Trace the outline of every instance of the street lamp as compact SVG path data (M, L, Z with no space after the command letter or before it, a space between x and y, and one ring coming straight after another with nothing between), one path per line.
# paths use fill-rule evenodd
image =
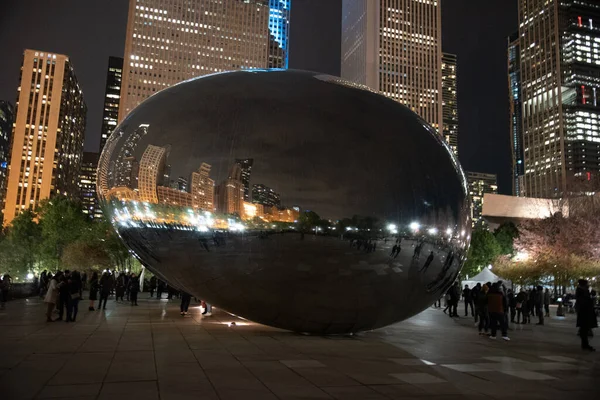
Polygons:
M411 230L416 232L417 231L419 230L420 226L421 225L417 222L412 222L409 226Z

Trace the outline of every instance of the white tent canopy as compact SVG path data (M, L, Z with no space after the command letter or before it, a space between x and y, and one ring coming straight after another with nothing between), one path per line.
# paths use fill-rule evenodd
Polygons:
M494 283L501 280L507 288L511 288L512 284L511 282L496 275L488 268L484 268L480 273L473 277L467 280L462 281L462 286L467 285L472 289L478 282L482 285L488 282Z

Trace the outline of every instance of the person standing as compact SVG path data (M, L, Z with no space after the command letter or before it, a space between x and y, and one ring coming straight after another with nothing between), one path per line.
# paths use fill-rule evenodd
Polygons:
M60 280L62 274L63 273L59 272L50 279L50 281L48 284L48 289L45 296L44 301L47 305L46 314L46 322L53 322L52 313L56 306L58 300Z
M535 311L538 318L538 323L535 324L537 325L544 325L544 315L543 310L544 300L544 296L543 287L541 286L537 286L537 290L534 293L534 299Z
M133 273L132 273L128 283L129 283L129 298L132 306L138 306L137 301L138 294L139 290L139 281L135 274Z
M98 275L98 273L97 272L93 272L90 282L90 289L89 298L90 302L89 307L89 311L95 311L94 304L97 299L98 291L99 288Z
M102 309L106 310L106 304L109 296L112 290L112 280L109 275L108 272L104 272L100 280L100 298L98 308L98 310Z
M66 311L67 317L66 319L68 323L68 313L70 300L69 283L70 276L71 274L69 270L65 270L64 274L62 275L59 287L59 294L58 305L59 315L58 320L62 320Z
M462 292L462 295L464 303L465 313L465 317L469 316L468 315L468 311L470 305L471 312L471 316L474 317L473 301L471 292L472 292L468 285L465 285L465 286Z
M124 301L124 297L126 290L125 286L126 284L126 280L125 273L121 272L117 278L116 279L115 298L115 302L119 300Z
M73 271L70 278L68 282L69 295L70 295L69 301L67 309L67 315L66 322L75 322L78 312L78 304L81 299L82 295L82 287L83 287L80 275L78 271Z
M185 292L181 292L181 303L180 308L181 314L182 316L187 315L189 306L191 301L191 295Z
M479 293L480 293L481 289L481 284L477 283L473 288L471 291L471 298L474 305L476 305ZM476 309L475 308L475 312L474 321L476 325L478 321L478 314Z
M475 304L479 322L478 326L479 336L487 335L489 323L488 316L488 298L487 300L488 286L484 284L478 292L478 296Z
M546 288L544 294L544 306L545 316L549 318L550 316L549 310L550 300L551 295L549 290L550 289Z
M515 323L516 310L517 302L517 296L515 296L513 291L512 289L508 289L507 299L510 312L510 321L511 323Z
M152 276L149 281L149 287L150 297L153 297L155 291L157 286L157 280L155 276Z
M11 278L9 274L5 274L0 282L0 309L5 309L6 307L6 303L8 300L9 296L9 292L11 285Z
M594 347L590 346L589 339L592 330L598 326L594 306L589 289L588 281L584 279L580 279L575 295L576 299L575 307L577 312L577 322L576 326L580 329L578 333L580 337L582 350L591 351L595 351Z
M82 290L87 290L88 277L86 272L83 272L81 275Z
M489 339L496 339L496 335L498 326L501 328L502 337L505 341L509 341L510 339L507 334L507 327L504 312L504 304L505 302L504 295L498 283L494 283L488 294L487 299L488 309L490 320L491 335Z
M460 286L459 282L457 280L453 286L450 293L451 295L451 301L450 316L458 318L458 305L460 298L461 293Z

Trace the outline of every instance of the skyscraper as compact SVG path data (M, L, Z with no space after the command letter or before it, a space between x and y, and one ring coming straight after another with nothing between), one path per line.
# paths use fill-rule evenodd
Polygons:
M558 197L570 192L578 191L578 180L589 180L600 172L600 103L598 99L600 84L600 8L596 0L560 0L535 1L519 0L519 32L520 62L524 167L524 194L531 197Z
M110 56L108 61L108 65L104 101L104 105L100 144L100 151L101 153L107 140L117 125L119 113L119 106L122 80L123 58L115 57Z
M269 51L268 68L288 68L289 50L289 24L290 18L291 0L269 0L269 28L270 34Z
M443 125L443 136L450 147L457 156L458 154L458 114L457 91L457 58L455 54L443 53L442 58L442 73Z
M342 34L341 77L347 80L367 86L405 105L417 113L434 128L440 132L443 119L442 113L441 38L441 9L439 0L342 0Z
M485 193L497 194L497 176L493 174L474 172L467 172L467 178L469 189L469 193L471 201L472 221L473 227L485 227L486 223L482 217L483 199Z
M273 190L273 189L262 184L256 184L252 186L252 202L258 204L265 206L277 207L281 206L281 202L280 195Z
M509 95L510 131L510 137L512 153L512 183L514 196L524 196L523 179L524 172L523 149L522 115L521 86L520 42L518 32L508 37L508 73Z
M78 181L82 158L87 108L72 66L67 56L53 53L27 49L24 53L15 116L4 216L4 224L9 224L16 215L28 208L35 208L41 200L60 194L75 198L79 197Z
M290 4L290 0L134 0L130 0L124 61L123 80L119 113L119 122L137 105L154 93L184 80L208 74L225 71L287 66Z
M4 209L4 202L6 190L7 177L9 157L10 155L10 140L12 131L13 117L14 110L12 106L9 102L0 100L0 225L2 224L3 216L2 210Z
M236 214L241 217L243 216L244 212L243 206L244 198L244 187L241 179L242 177L242 169L239 163L234 163L230 169L228 178L215 188L215 195L217 202L217 212L225 214Z
M253 163L253 159L236 159L235 162L239 164L241 168L241 180L244 186L244 201L250 201L250 180Z
M139 198L142 201L150 203L159 203L157 187L161 184L163 176L163 169L164 169L168 151L168 148L151 145L148 145L140 160L138 180Z
M191 182L191 193L192 195L193 207L213 212L215 208L214 194L215 194L215 181L209 177L211 168L211 165L206 163L202 163L198 171L192 173Z
M83 155L81 169L78 182L80 191L80 197L83 212L93 219L102 217L102 211L98 204L96 188L98 162L99 160L99 153L89 152L84 152Z

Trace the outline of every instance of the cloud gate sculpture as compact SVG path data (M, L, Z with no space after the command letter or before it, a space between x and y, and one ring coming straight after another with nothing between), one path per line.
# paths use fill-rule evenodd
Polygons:
M151 271L171 285L237 315L259 323L300 332L336 334L375 329L411 317L435 302L455 280L465 259L470 237L470 215L465 178L456 158L435 131L409 109L362 86L330 76L301 71L261 70L217 74L187 81L157 93L133 110L111 135L101 156L98 174L98 190L103 209L124 242Z

